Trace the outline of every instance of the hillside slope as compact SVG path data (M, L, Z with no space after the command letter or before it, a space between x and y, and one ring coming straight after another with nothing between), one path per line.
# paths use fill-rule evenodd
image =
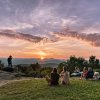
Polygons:
M67 86L61 86L61 85L56 87L52 87L48 86L46 81L43 79L30 79L32 80L27 80L16 82L10 83L1 87L0 88L0 100L100 100L100 81L90 81L74 79L71 79L71 85Z

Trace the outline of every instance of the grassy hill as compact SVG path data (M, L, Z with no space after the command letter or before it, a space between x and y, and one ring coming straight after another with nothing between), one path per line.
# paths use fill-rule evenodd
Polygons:
M52 87L48 86L45 80L43 79L32 79L30 80L26 80L10 83L5 85L1 87L0 88L0 100L100 100L100 81L90 81L74 79L71 79L71 85L67 86L61 86L61 85L56 87Z

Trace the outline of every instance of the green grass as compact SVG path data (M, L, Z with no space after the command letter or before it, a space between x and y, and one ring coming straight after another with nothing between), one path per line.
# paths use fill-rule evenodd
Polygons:
M54 87L52 87L48 86L45 80L43 79L31 79L33 80L22 81L10 83L5 85L1 87L0 88L0 100L100 100L100 81L90 81L74 79L71 79L71 85L67 86L62 86L62 85Z
M96 71L100 73L100 68L98 69L94 69L94 71Z

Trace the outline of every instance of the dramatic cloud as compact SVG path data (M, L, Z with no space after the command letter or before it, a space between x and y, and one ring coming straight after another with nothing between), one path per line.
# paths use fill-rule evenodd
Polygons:
M79 33L75 31L72 31L68 29L65 30L61 32L57 32L50 34L56 37L55 38L59 40L59 39L69 37L80 39L84 41L86 41L90 43L91 43L91 45L95 46L100 47L100 33L93 33L95 34L91 33L93 34Z
M11 38L16 39L20 39L25 40L31 42L36 43L40 42L44 40L45 40L46 42L47 38L36 36L31 35L29 34L25 34L17 32L16 32L9 30L5 30L0 32L0 36L8 37Z
M0 25L0 29L14 29L17 31L18 31L31 34L47 35L48 31L57 31L63 29L63 27L67 27L68 26L75 29L82 31L87 30L86 28L94 25L98 22L99 23L100 21L99 16L100 6L100 1L96 0L91 0L91 2L88 0L67 0L27 0L16 0L0 0L0 21L1 19Z
M0 0L0 51L0 55L3 56L3 55L8 56L6 55L12 52L14 56L19 57L40 57L39 53L42 52L46 53L47 56L48 54L48 58L50 57L61 58L65 58L71 55L85 56L86 57L90 55L95 55L100 58L100 12L100 0ZM66 30L66 28L68 28L71 30ZM65 31L60 31L63 30ZM71 31L74 30L76 31Z

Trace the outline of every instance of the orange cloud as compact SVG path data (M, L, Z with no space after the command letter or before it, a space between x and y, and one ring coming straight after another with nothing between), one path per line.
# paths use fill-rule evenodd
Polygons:
M100 52L99 54L100 48L100 47L92 46L87 42L87 40L85 41L84 39L82 40L80 36L81 36L83 35L78 35L78 33L73 35L69 35L71 34L69 32L67 35L64 33L60 33L61 32L57 33L53 33L51 35L53 34L54 36L55 41L54 42L45 41L45 43L41 43L41 42L39 39L37 43L31 42L20 38L14 39L16 38L11 38L7 36L2 36L1 34L0 41L0 55L1 57L5 57L11 54L12 55L15 57L32 58L38 58L42 57L49 58L67 58L71 55L81 56L87 58L91 55L94 55L98 57L99 59L100 57ZM89 36L88 39L91 40L90 36L88 35ZM12 34L11 32L10 34ZM85 38L86 39L88 38ZM91 44L91 41L90 42Z

